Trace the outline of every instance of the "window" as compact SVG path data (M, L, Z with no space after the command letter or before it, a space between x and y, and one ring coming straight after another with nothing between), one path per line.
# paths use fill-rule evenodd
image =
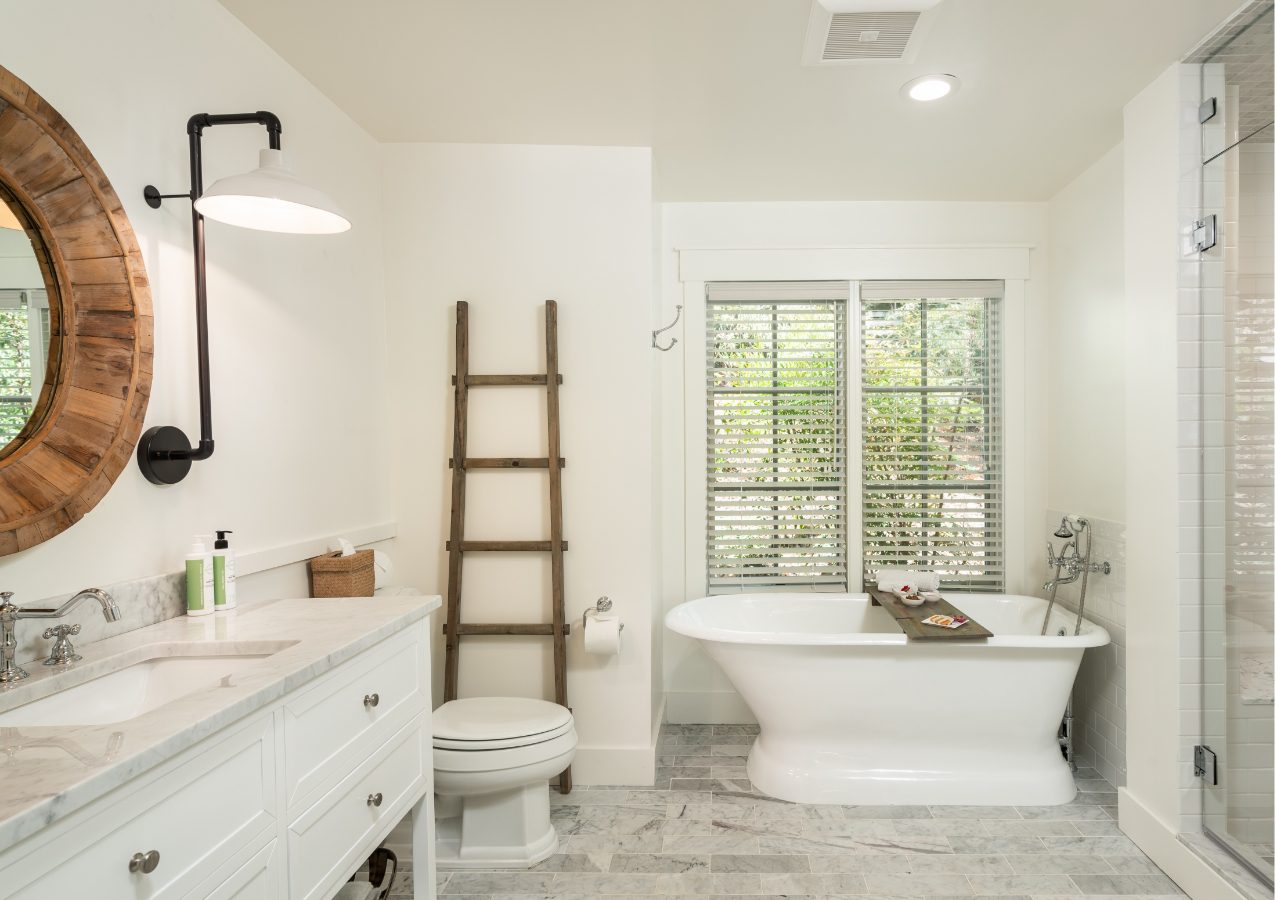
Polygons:
M863 470L862 539L865 576L887 566L937 571L949 587L978 591L1004 590L1003 404L1001 382L1000 317L1001 283L870 282L861 284L860 325Z
M709 284L707 299L708 482L707 499L707 571L709 591L819 585L845 586L847 577L846 370L846 283L811 283Z
M49 338L49 315L45 291L24 291L5 289L0 291L0 449L8 444L26 425L34 410L34 404L43 385L44 368Z
M855 307L849 282L709 283L707 290L707 571L709 591L804 587L847 589L851 540L862 547L862 572L868 581L879 568L907 567L936 571L954 590L1001 591L1005 585L1001 347L1001 282L862 282ZM856 378L861 409L847 416L847 378ZM851 495L862 502L852 515Z

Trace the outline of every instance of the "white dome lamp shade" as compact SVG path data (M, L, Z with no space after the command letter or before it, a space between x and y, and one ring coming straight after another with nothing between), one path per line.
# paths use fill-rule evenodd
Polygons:
M261 149L259 167L253 171L220 179L208 188L194 203L195 209L206 218L241 227L263 231L302 234L333 234L349 230L351 224L328 195L300 179L285 163L282 149Z
M157 485L174 485L186 477L193 463L208 460L213 454L212 412L205 243L205 218L262 231L304 234L332 234L347 231L352 225L325 193L299 179L285 164L281 146L282 124L276 115L267 111L226 114L197 113L187 121L191 182L188 192L164 193L151 184L144 187L143 198L152 209L159 209L166 199L191 202L200 421L199 441L194 445L180 427L164 425L151 427L140 437L136 449L137 464L148 481ZM260 167L250 172L221 179L205 191L203 187L202 139L205 129L222 125L256 125L266 128L269 148L260 150Z

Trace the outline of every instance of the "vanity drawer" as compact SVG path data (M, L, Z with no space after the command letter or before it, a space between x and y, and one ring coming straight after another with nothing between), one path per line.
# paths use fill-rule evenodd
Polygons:
M286 867L283 857L282 842L272 837L264 847L251 854L250 858L225 878L221 872L185 896L184 900L278 900L285 895L285 881Z
M426 629L415 627L394 636L354 658L284 702L285 794L289 811L305 808L361 763L376 749L418 714L429 709L428 673L425 653Z
M13 849L0 863L0 878L5 898L92 897L96 900L154 900L183 897L215 872L228 859L275 825L276 790L273 719L267 715L207 748L185 754L155 777L144 776L119 791L125 797L107 797L91 806L86 817L73 816ZM151 873L130 872L130 859L153 851L159 855Z
M421 715L379 749L359 769L289 825L288 836L289 897L298 900L327 896L373 851L430 786L432 776L429 737Z

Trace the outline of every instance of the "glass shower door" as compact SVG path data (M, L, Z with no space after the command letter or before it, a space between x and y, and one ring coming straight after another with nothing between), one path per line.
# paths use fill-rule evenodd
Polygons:
M1218 214L1217 245L1201 255L1202 308L1199 363L1203 377L1219 376L1201 386L1201 418L1206 430L1201 539L1203 622L1201 654L1202 743L1216 756L1216 785L1207 756L1201 808L1203 830L1269 885L1275 872L1275 596L1275 144L1272 59L1275 49L1272 6L1255 3L1250 18L1228 32L1202 63L1202 212Z

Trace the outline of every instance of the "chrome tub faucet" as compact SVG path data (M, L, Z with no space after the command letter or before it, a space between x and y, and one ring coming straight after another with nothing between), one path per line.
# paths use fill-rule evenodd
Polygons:
M122 617L119 607L109 594L98 588L90 588L79 591L58 608L21 608L12 602L13 592L0 592L0 684L16 682L29 677L28 673L14 662L17 647L16 622L22 619L56 619L65 617L84 600L97 600L106 622L116 622ZM80 633L80 626L62 624L45 629L43 636L54 641L49 658L44 661L45 666L65 665L82 658L74 650L69 638Z

